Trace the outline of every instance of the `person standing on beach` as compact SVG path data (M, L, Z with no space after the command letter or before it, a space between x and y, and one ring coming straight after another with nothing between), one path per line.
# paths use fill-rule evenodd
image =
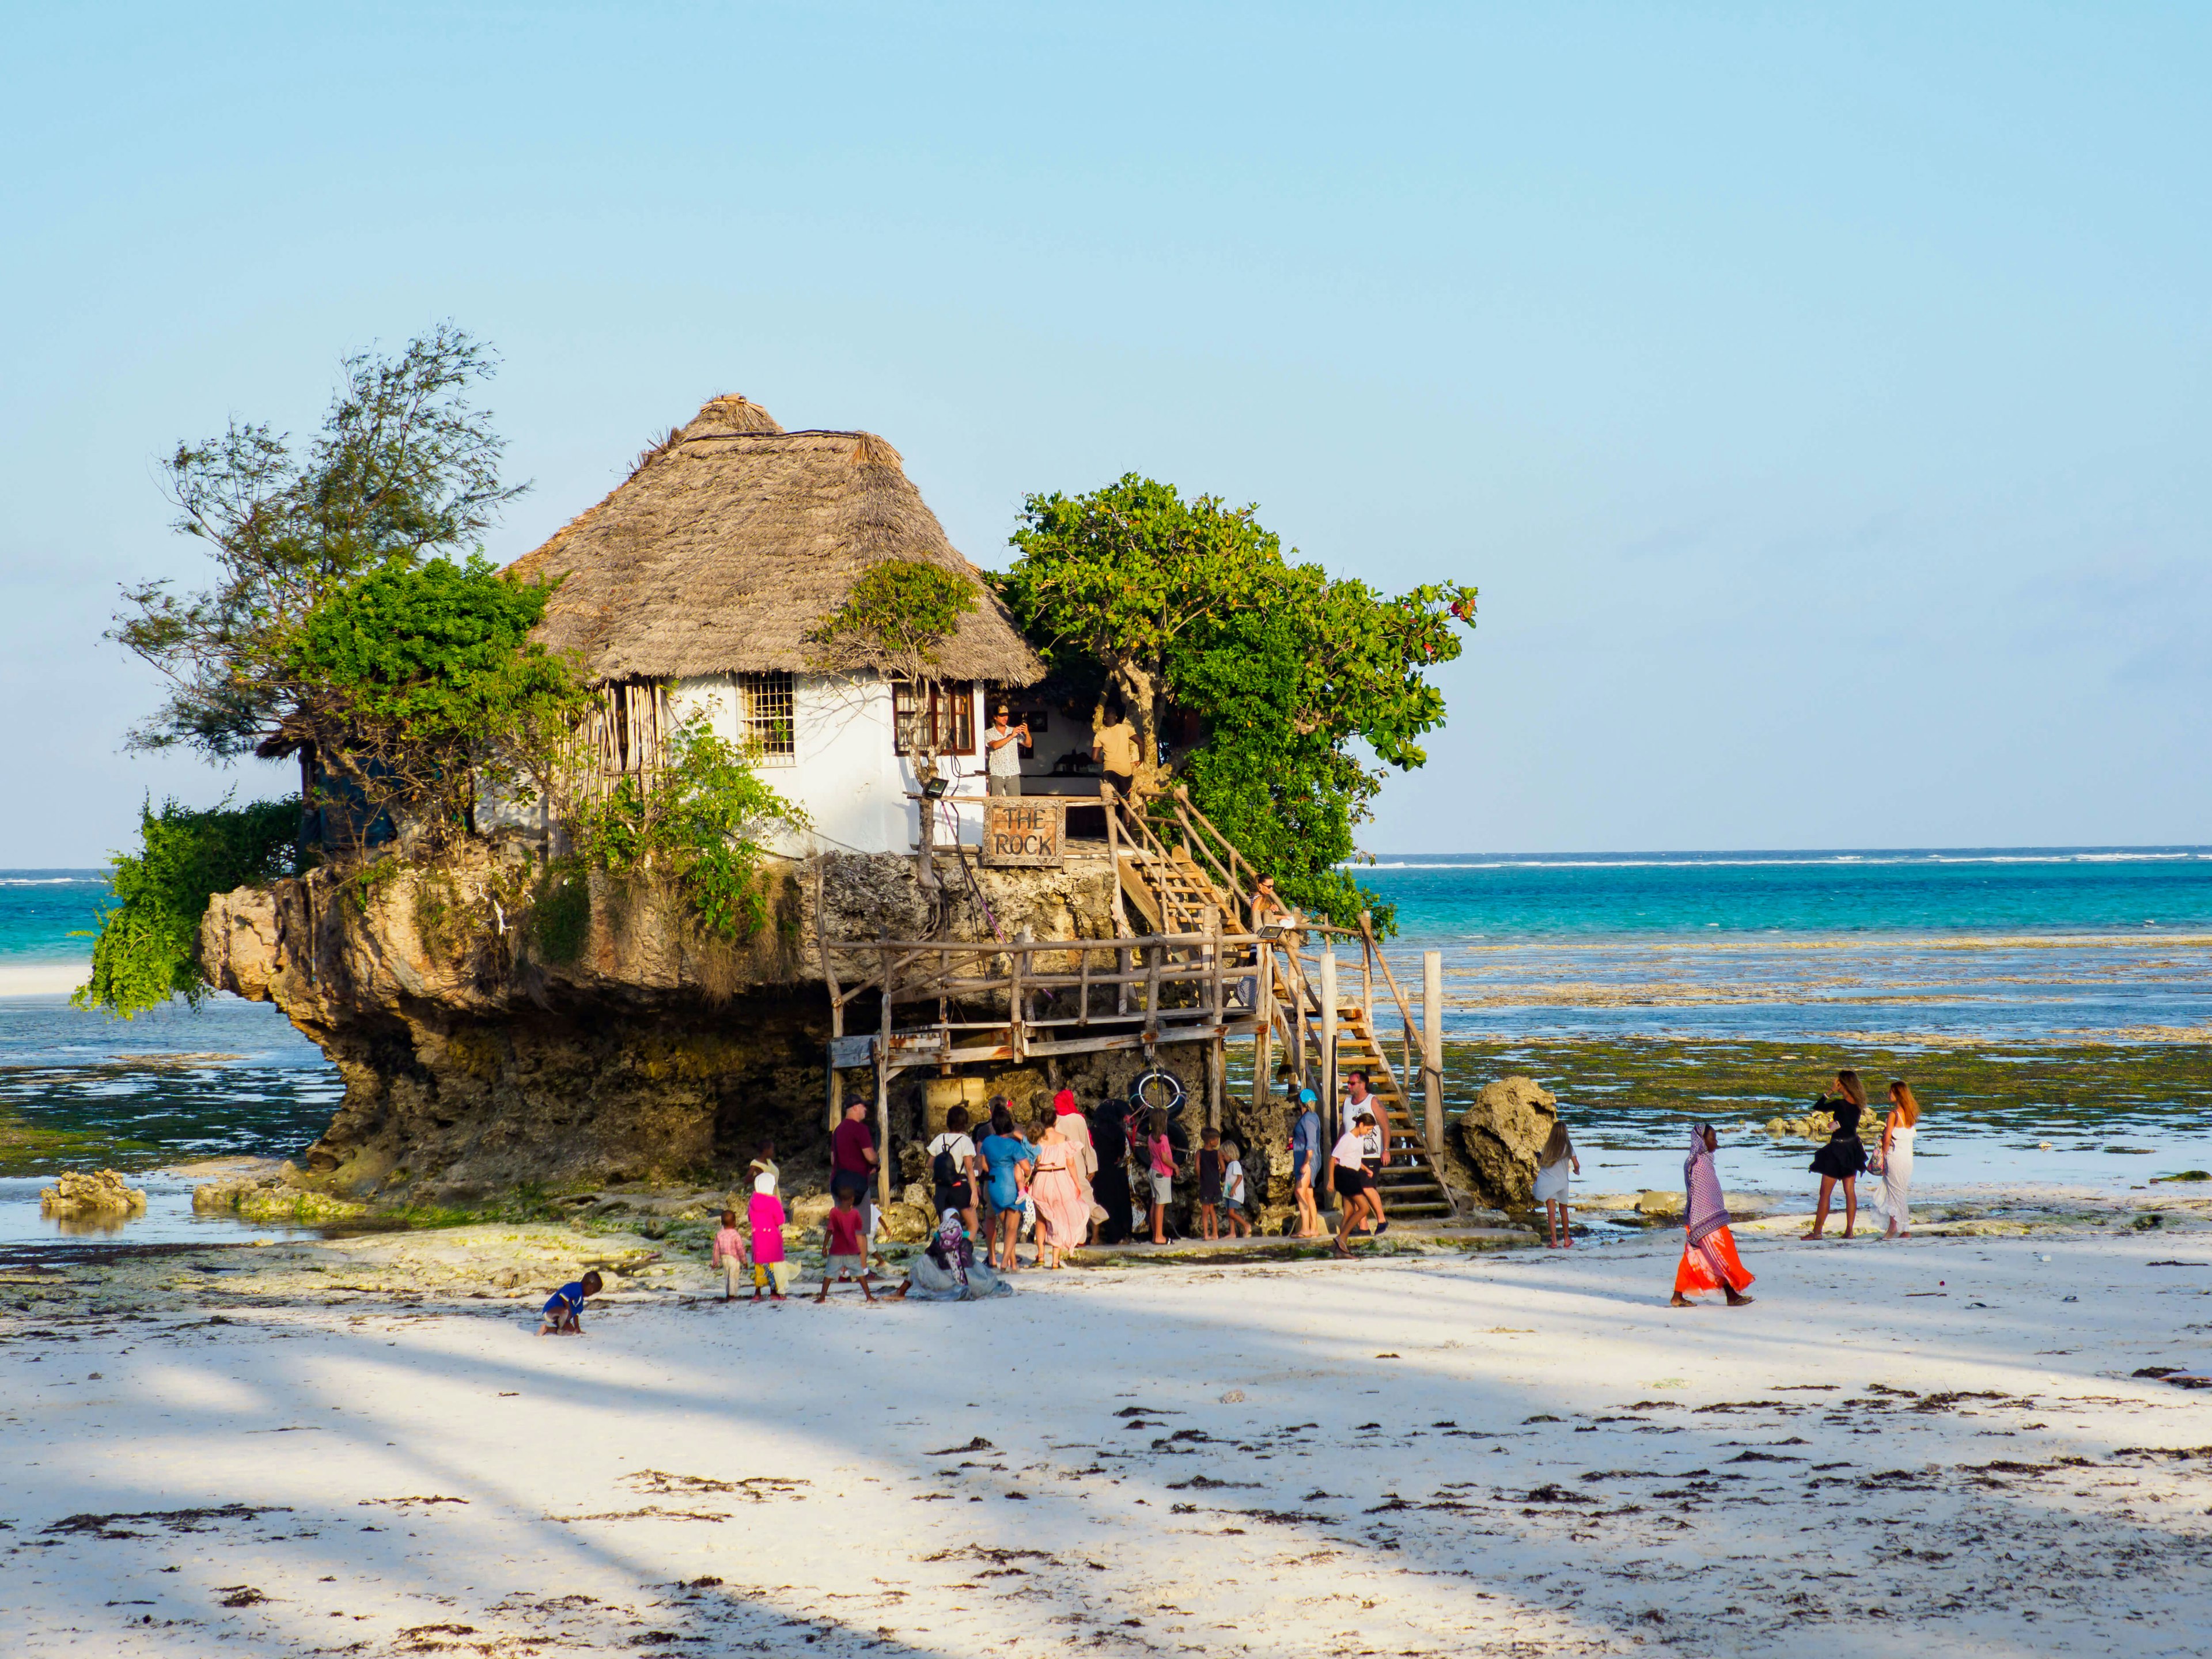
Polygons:
M1085 1242L1095 1242L1096 1227L1104 1218L1094 1193L1094 1182L1100 1165L1088 1121L1080 1109L1072 1089L1062 1087L1054 1096L1053 1109L1058 1130L1072 1146L1071 1160L1080 1193L1085 1219Z
M1129 1173L1128 1108L1126 1100L1110 1096L1099 1103L1091 1127L1097 1166L1092 1180L1093 1203L1106 1212L1099 1228L1099 1243L1109 1244L1127 1243L1133 1235L1133 1221Z
M1370 1079L1365 1070L1351 1071L1346 1085L1347 1101L1344 1109L1344 1121L1349 1126L1363 1126L1363 1169L1368 1178L1363 1190L1367 1206L1374 1219L1372 1236L1379 1237L1388 1231L1389 1223L1382 1204L1380 1176L1388 1162L1388 1132L1379 1103L1369 1092Z
M1883 1192L1882 1208L1887 1219L1886 1238L1909 1237L1911 1224L1909 1198L1919 1109L1913 1091L1905 1082L1899 1079L1889 1085L1890 1111L1885 1119L1881 1139Z
M878 1155L866 1121L868 1103L857 1097L847 1099L842 1121L833 1133L831 1152L832 1176L830 1186L832 1197L849 1191L857 1205L867 1202Z
M1323 1232L1313 1191L1322 1157L1322 1133L1316 1092L1310 1088L1298 1088L1295 1097L1299 1110L1294 1122L1289 1145L1294 1197L1297 1212L1297 1237L1319 1237Z
M1340 1227L1332 1246L1332 1254L1341 1258L1351 1255L1347 1246L1358 1217L1366 1212L1370 1194L1365 1164L1365 1131L1374 1126L1372 1109L1364 1109L1355 1118L1333 1148L1334 1178L1341 1208Z
M1090 1218L1087 1190L1079 1174L1079 1149L1062 1127L1070 1119L1048 1110L1040 1121L1030 1191L1036 1218L1036 1241L1039 1265L1048 1269L1062 1267L1062 1255L1080 1247L1087 1237Z
M1579 1163L1565 1122L1556 1121L1539 1157L1539 1168L1534 1188L1534 1199L1543 1206L1548 1225L1547 1248L1571 1248L1571 1226L1569 1203L1571 1174L1579 1174Z
M777 1177L774 1173L763 1172L755 1175L753 1193L748 1201L748 1227L750 1254L753 1266L754 1302L758 1303L763 1287L769 1290L774 1301L783 1302L791 1269L785 1254L783 1231L787 1216L777 1191Z
M1722 1289L1730 1307L1746 1305L1753 1299L1741 1293L1754 1279L1741 1265L1734 1242L1715 1160L1717 1136L1709 1123L1695 1127L1685 1164L1686 1194L1686 1244L1678 1267L1670 1307L1687 1307L1689 1293Z
M988 1195L993 1212L990 1266L1009 1273L1018 1269L1017 1249L1029 1168L1036 1155L1026 1141L1015 1135L1012 1114L1002 1098L993 1103L990 1133L979 1149L988 1171Z
M1841 1236L1849 1240L1854 1234L1856 1220L1856 1177L1868 1167L1867 1153L1857 1134L1857 1125L1866 1108L1865 1091L1856 1071L1846 1068L1835 1073L1839 1098L1821 1097L1814 1109L1832 1114L1836 1126L1828 1142L1816 1152L1809 1169L1821 1176L1815 1218L1805 1238L1820 1239L1829 1213L1832 1192L1839 1182L1843 1187L1847 1223Z
M969 1133L969 1114L964 1107L957 1105L947 1109L945 1131L929 1141L927 1150L932 1173L933 1208L939 1215L948 1209L957 1212L971 1237L976 1227L976 1148Z
M726 1207L720 1213L720 1226L713 1241L710 1250L710 1267L720 1267L725 1275L725 1304L735 1299L741 1270L749 1266L744 1237L738 1230L736 1212Z
M1149 1168L1151 1206L1150 1227L1152 1243L1163 1243L1168 1210L1173 1200L1173 1182L1177 1164L1169 1131L1169 1115L1164 1109L1156 1108L1151 1109L1146 1147Z

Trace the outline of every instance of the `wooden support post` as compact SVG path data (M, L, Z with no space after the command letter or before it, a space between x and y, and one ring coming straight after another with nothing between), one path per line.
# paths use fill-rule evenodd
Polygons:
M1221 1127L1225 1079L1225 1042L1218 1035L1208 1043L1206 1051L1208 1095L1206 1127L1218 1130Z
M1373 985L1375 963L1378 948L1371 929L1371 913L1363 909L1359 917L1363 951L1362 965L1363 984L1362 1001L1365 1017L1366 1029L1371 1037L1376 1030L1373 1011Z
M1345 1131L1340 1121L1336 1080L1337 962L1333 938L1325 942L1320 961L1319 1096L1323 1125L1336 1126L1328 1138L1333 1146L1334 1139ZM1324 1158L1324 1166L1328 1189L1334 1194L1333 1160Z
M844 1036L844 1006L825 930L825 854L817 854L814 875L815 925L819 963L830 999L833 1043ZM833 1132L840 1115L840 1083L836 1066L825 1059L826 1096L825 1102L825 1127Z
M877 1129L878 1157L877 1203L879 1209L887 1208L890 1201L890 1153L888 1125L888 1080L890 1067L887 1051L878 1055L876 1073L875 1116Z
M1444 1133L1443 1082L1442 985L1441 951L1430 949L1423 953L1422 1068L1425 1110L1425 1127L1432 1170L1442 1184L1441 1156Z
M1127 938L1129 931L1121 884L1121 847L1119 834L1119 799L1112 783L1101 779L1100 795L1105 820L1109 855L1110 907L1116 939ZM1126 976L1132 971L1129 953L1126 949L1116 949L1116 974L1122 976L1115 985L1115 1013L1125 1017L1128 1012L1128 988Z
M1252 1103L1255 1115L1265 1103L1272 1089L1272 1044L1275 1001L1273 981L1273 949L1264 941L1256 947L1255 971L1255 1011L1256 1015L1254 1038Z

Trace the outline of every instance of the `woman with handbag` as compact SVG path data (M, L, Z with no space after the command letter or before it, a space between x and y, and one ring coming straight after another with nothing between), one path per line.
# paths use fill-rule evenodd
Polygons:
M1888 1085L1891 1109L1885 1119L1881 1144L1881 1170L1883 1179L1882 1206L1887 1220L1886 1238L1909 1237L1911 1224L1909 1199L1919 1109L1911 1089L1904 1080L1895 1079Z
M1822 1237L1834 1189L1840 1182L1844 1194L1847 1222L1841 1237L1850 1239L1855 1231L1856 1206L1856 1177L1869 1166L1866 1151L1857 1134L1857 1125L1866 1109L1865 1091L1856 1070L1844 1069L1835 1073L1839 1098L1821 1097L1814 1109L1832 1115L1835 1127L1827 1143L1816 1152L1809 1169L1821 1176L1816 1212L1812 1227L1804 1237L1816 1240Z

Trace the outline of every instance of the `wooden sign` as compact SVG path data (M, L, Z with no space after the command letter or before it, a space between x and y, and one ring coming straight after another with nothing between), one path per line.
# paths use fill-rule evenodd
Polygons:
M1052 797L990 798L986 802L981 862L988 867L1060 867L1064 861L1066 800Z

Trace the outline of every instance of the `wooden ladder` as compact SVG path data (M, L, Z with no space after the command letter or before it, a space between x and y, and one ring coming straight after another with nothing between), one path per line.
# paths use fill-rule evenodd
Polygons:
M1122 891L1156 933L1206 933L1210 919L1216 928L1227 932L1235 927L1231 903L1201 868L1172 853L1139 848L1122 850L1118 862Z

